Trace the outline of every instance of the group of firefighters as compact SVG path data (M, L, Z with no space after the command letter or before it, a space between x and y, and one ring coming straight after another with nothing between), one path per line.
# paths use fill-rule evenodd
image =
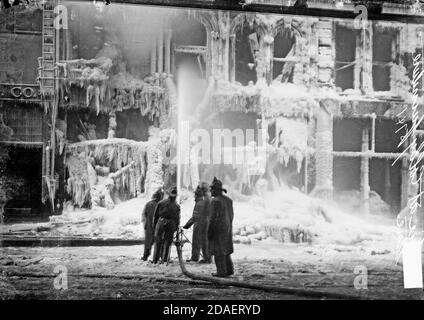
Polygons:
M194 193L195 204L192 216L183 228L188 229L193 225L192 252L191 258L186 262L211 263L213 255L217 270L212 276L225 277L233 275L234 271L231 255L233 253L232 224L234 214L232 200L227 196L223 194L228 192L223 188L222 182L215 177L211 185L203 182L196 189ZM146 261L150 255L152 246L154 245L153 264L168 262L171 244L173 243L174 235L180 225L180 207L176 200L177 196L177 190L174 186L169 192L167 198L163 200L164 194L161 189L154 193L151 200L147 202L143 210L142 217L145 233L145 242L142 260ZM201 251L203 259L199 261Z

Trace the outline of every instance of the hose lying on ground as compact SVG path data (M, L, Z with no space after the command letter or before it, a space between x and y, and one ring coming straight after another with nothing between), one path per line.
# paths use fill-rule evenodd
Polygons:
M328 292L282 287L265 285L254 283L229 279L195 274L188 271L185 265L182 254L182 238L183 234L181 229L177 231L177 237L175 244L177 249L179 264L183 274L188 277L194 280L199 280L214 283L219 285L230 286L252 289L285 294L317 298L323 299L324 298L334 299L357 300L363 299L362 297L351 295Z

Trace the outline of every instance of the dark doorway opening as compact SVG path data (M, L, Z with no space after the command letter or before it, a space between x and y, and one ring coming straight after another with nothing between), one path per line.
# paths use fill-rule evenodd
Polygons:
M8 147L9 156L6 163L5 174L5 178L7 181L7 200L4 211L5 218L5 222L37 219L41 218L43 213L41 200L42 176L42 147L32 147L30 148L15 146Z

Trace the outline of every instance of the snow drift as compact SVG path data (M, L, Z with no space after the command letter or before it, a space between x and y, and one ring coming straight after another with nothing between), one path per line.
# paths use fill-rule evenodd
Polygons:
M357 216L343 212L335 204L311 197L295 190L286 189L268 193L262 197L256 196L250 197L248 201L234 201L234 238L235 242L248 244L267 239L273 238L281 242L293 242L319 244L352 245L369 241L373 242L391 239L396 235L396 224L378 223L361 216ZM102 208L95 210L87 210L67 208L62 216L51 217L52 229L46 233L58 235L74 235L96 237L136 239L144 239L144 232L141 222L141 213L147 199L139 197L119 204L112 210L107 210ZM194 200L188 192L182 192L182 202L181 223L184 224L191 216L194 205ZM190 230L186 236L191 237Z

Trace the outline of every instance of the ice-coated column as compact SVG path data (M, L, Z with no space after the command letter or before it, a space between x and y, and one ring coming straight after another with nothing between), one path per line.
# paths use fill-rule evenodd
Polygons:
M323 198L332 198L333 186L333 154L332 156L333 148L333 125L332 114L325 106L323 102L320 103L320 108L317 119L316 146L316 185L315 189L317 195Z

